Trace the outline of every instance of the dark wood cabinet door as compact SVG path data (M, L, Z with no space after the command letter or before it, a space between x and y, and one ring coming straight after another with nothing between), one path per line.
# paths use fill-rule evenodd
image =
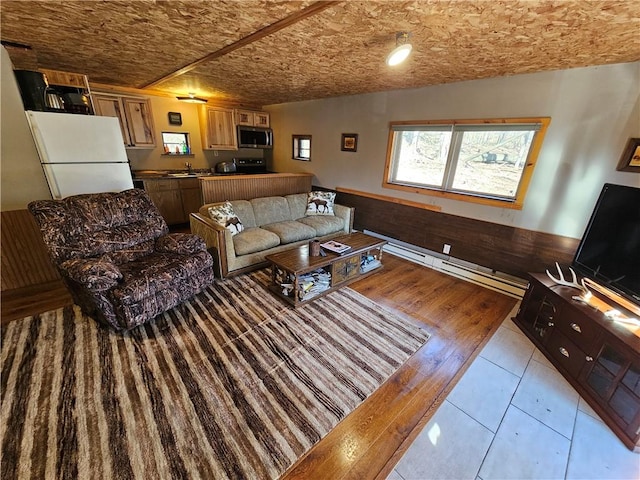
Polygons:
M640 362L637 358L637 354L618 342L613 337L607 336L596 356L580 378L581 383L592 393L594 398L610 413L615 422L632 438L640 438Z

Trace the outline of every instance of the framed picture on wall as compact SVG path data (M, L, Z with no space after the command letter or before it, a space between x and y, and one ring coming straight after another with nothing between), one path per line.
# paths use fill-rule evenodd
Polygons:
M357 152L357 148L358 134L352 134L346 133L348 134L342 134L341 147L341 151Z
M640 138L630 138L627 143L619 162L617 168L618 171L636 172L640 172Z
M168 116L169 124L172 125L182 125L182 122L181 113L177 112L168 112Z

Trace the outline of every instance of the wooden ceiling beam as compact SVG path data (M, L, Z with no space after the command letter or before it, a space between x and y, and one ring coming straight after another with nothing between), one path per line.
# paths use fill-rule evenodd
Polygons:
M344 0L323 0L314 3L303 9L257 31L235 42L205 56L174 71L148 84L138 87L144 89L154 87L161 83L181 75L190 71L202 64L225 55L231 52L279 31L335 5L343 2Z

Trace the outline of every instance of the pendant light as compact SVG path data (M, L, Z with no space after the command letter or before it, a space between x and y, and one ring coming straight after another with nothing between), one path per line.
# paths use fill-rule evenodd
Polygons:
M181 101L189 103L198 103L203 104L208 102L208 100L203 98L197 97L196 97L194 93L189 93L188 96L177 96L176 98Z
M407 32L397 32L396 37L396 46L389 54L386 59L387 66L395 66L401 63L406 60L410 53L412 49L412 45L408 41L410 34Z

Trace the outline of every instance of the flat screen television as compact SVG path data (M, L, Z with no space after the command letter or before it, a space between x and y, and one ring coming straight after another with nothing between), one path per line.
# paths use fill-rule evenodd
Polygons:
M640 188L610 184L604 185L573 260L573 267L579 273L589 278L598 284L620 295L636 305L640 305Z

